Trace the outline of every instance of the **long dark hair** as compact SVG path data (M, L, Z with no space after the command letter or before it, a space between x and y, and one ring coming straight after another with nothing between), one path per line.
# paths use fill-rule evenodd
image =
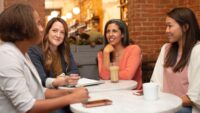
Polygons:
M118 26L121 32L124 36L125 37L121 39L122 45L124 47L126 47L130 44L129 35L128 29L126 23L125 25L125 21L124 23L121 19L112 19L108 21L105 26L104 31L104 47L109 43L107 39L106 34L108 26L109 25L114 23L115 24ZM114 55L110 54L110 60L112 63L113 56Z
M187 64L189 60L191 53L192 49L198 40L200 40L200 33L198 23L194 13L193 12L193 11L188 8L174 8L174 9L167 13L167 16L174 19L181 27L182 29L187 26L188 26L188 28L185 33L185 37L183 37L183 50L182 55L179 62L178 61L176 65L176 63L178 54L178 49L179 47L178 42L176 42L172 43L170 48L166 55L166 59L164 65L164 67L173 67L173 71L175 72L182 71Z
M58 46L58 52L61 56L62 54L64 55L64 59L68 66L70 66L71 62L70 61L70 47L68 41L69 43L68 38L68 27L66 22L62 19L58 17L54 17L56 18L53 18L48 22L44 33L44 37L42 42L43 43L39 45L43 47L42 48L44 59L45 60L44 63L45 67L47 72L49 72L52 64L53 62L53 58L52 53L50 49L49 44L48 35L49 31L54 23L57 22L59 22L63 24L65 32L64 39L63 43L62 44Z

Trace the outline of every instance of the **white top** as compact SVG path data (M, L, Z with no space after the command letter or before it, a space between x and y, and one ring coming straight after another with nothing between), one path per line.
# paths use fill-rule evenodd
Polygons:
M136 88L137 84L137 82L133 80L119 80L119 82L115 83L113 83L109 80L101 80L105 83L102 84L90 86L87 86L87 88L89 92L89 93L96 92L103 92L107 91L120 90L130 90ZM61 89L66 89L66 87L58 87Z
M119 91L100 92L98 93L90 93L90 100L104 99L108 99L112 100L112 105L103 106L88 108L83 107L83 106L81 103L73 104L70 105L71 110L75 113L174 113L181 109L182 100L178 97L174 95L165 93L159 93L159 99L155 101L145 101L143 98L143 96L139 96L133 95L133 91L131 90L121 90Z
M199 59L200 53L200 42L198 42L193 48L191 54L188 66L188 78L189 84L187 94L193 103L194 104L193 106L192 113L199 113L200 111L200 87L199 89L200 83L200 57ZM162 92L163 86L163 74L164 56L166 44L162 47L162 48L158 58L155 66L154 69L152 76L151 81L154 82L158 83L161 90Z
M25 57L18 49L14 44L5 42L0 46L0 64L1 62L0 69L0 112L9 113L25 113L32 108L35 103L36 99L44 99L44 93L45 91L42 86L41 81L36 69L35 68L31 62L28 56L25 59Z

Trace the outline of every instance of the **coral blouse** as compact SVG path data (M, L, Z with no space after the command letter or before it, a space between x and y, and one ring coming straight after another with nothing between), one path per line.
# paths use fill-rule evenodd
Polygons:
M130 45L126 47L122 56L119 62L119 79L122 80L134 80L138 82L136 89L142 89L142 68L141 70L142 58L141 49L136 45ZM104 68L103 61L103 55L102 51L98 53L98 65L99 75L101 79L106 80L110 79L110 71L105 66Z

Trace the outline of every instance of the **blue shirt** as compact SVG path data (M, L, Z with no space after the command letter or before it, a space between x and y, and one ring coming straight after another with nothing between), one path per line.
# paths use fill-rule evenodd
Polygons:
M42 81L43 86L45 86L46 79L50 77L51 78L55 77L54 76L53 69L50 70L50 72L48 72L45 70L44 63L44 59L42 51L40 47L38 46L34 46L32 47L28 50L28 54L29 54L31 60L35 66L39 74ZM71 64L69 67L68 65L65 61L64 59L64 55L62 53L61 55L61 59L62 71L66 74L64 75L72 74L70 73L78 74L79 72L73 57L72 53L70 53L70 60Z

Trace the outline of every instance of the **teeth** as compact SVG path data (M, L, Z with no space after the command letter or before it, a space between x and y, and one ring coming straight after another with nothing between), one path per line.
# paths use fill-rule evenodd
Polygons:
M113 38L108 39L111 41L112 41L115 39Z

